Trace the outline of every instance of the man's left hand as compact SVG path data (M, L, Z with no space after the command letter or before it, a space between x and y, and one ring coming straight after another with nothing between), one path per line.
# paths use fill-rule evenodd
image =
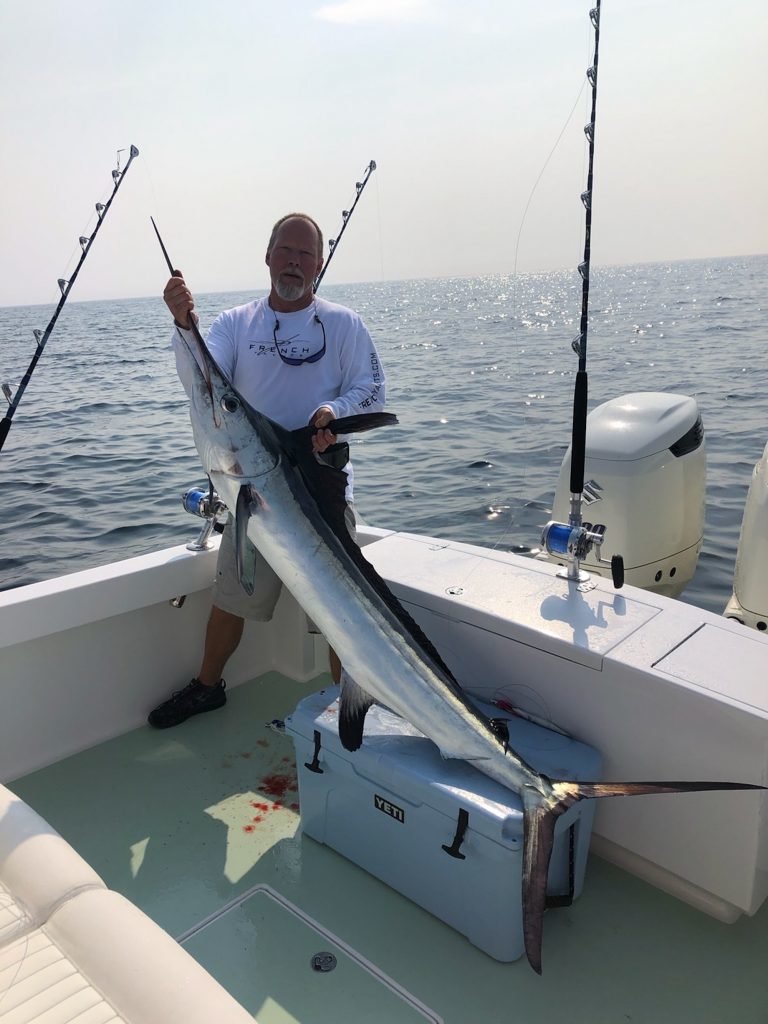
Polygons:
M337 436L327 429L322 429L335 418L333 411L329 407L323 406L316 411L309 424L318 429L312 438L313 451L318 452L323 452L330 446L337 442Z

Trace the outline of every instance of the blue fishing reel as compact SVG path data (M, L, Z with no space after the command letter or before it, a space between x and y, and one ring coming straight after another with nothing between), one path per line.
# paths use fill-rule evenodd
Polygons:
M614 588L619 589L624 585L624 563L621 555L614 555L609 559L602 558L600 552L605 536L606 529L605 525L585 522L579 525L560 523L551 520L544 528L542 534L542 544L549 555L556 559L568 560L568 568L557 575L579 583L586 583L589 579L589 574L580 570L580 564L595 547L599 564L610 565Z
M184 509L189 513L205 520L205 524L197 538L186 545L189 550L195 551L206 550L212 546L210 539L211 534L216 530L220 532L224 528L218 522L218 518L228 512L227 507L212 487L207 490L199 488L192 488L183 493L182 502Z
M186 491L182 496L182 503L185 510L189 513L205 519L212 518L226 511L226 507L214 489L205 490L198 488L193 488Z

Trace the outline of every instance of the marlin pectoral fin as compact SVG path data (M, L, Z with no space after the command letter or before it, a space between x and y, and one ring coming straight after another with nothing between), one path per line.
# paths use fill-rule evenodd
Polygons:
M346 750L355 751L362 745L365 717L368 710L375 701L342 669L340 703L338 724L339 736L342 745Z
M374 413L353 415L333 420L326 427L336 434L360 433L383 426L399 424L399 420L395 414L382 412Z
M399 424L396 414L379 412L375 413L353 415L332 420L325 427L335 434L347 434L365 432L383 426ZM317 429L312 426L305 426L289 431L285 431L286 442L289 448L297 452L310 452L312 443L311 439Z
M235 514L235 541L236 563L238 578L243 590L250 596L254 593L255 578L256 548L247 536L248 521L256 508L249 485L242 485L238 493Z

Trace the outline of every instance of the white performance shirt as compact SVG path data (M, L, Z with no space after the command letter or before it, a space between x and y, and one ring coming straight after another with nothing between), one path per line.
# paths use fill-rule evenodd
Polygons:
M349 308L317 298L305 309L292 313L274 312L265 297L221 313L214 322L206 339L206 345L222 371L245 400L257 410L287 429L295 429L307 425L320 406L330 406L335 418L384 410L385 378L374 343L361 318ZM316 361L290 365L276 352L276 342L285 359L304 359L318 354ZM352 464L346 466L349 478L348 497L351 501ZM174 350L179 343L178 333L174 331ZM180 374L186 389L188 384Z

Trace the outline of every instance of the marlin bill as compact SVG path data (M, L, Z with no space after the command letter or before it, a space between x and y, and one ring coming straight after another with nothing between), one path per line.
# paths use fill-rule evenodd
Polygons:
M205 472L234 516L241 583L247 591L252 588L250 553L255 545L337 652L345 668L339 712L339 735L344 747L355 751L362 743L365 714L376 699L410 722L438 746L443 756L470 760L482 772L520 795L524 817L522 900L525 950L531 966L541 974L541 947L548 872L557 818L578 800L598 797L717 790L763 789L756 785L725 782L640 782L618 783L557 781L540 774L511 749L503 730L473 707L434 646L380 578L350 536L344 522L346 475L343 469L319 460L313 453L310 426L289 432L249 406L220 372L197 330L180 333L176 346L180 374L190 397L190 413L196 446ZM336 434L348 434L398 422L390 413L351 416L328 425Z

